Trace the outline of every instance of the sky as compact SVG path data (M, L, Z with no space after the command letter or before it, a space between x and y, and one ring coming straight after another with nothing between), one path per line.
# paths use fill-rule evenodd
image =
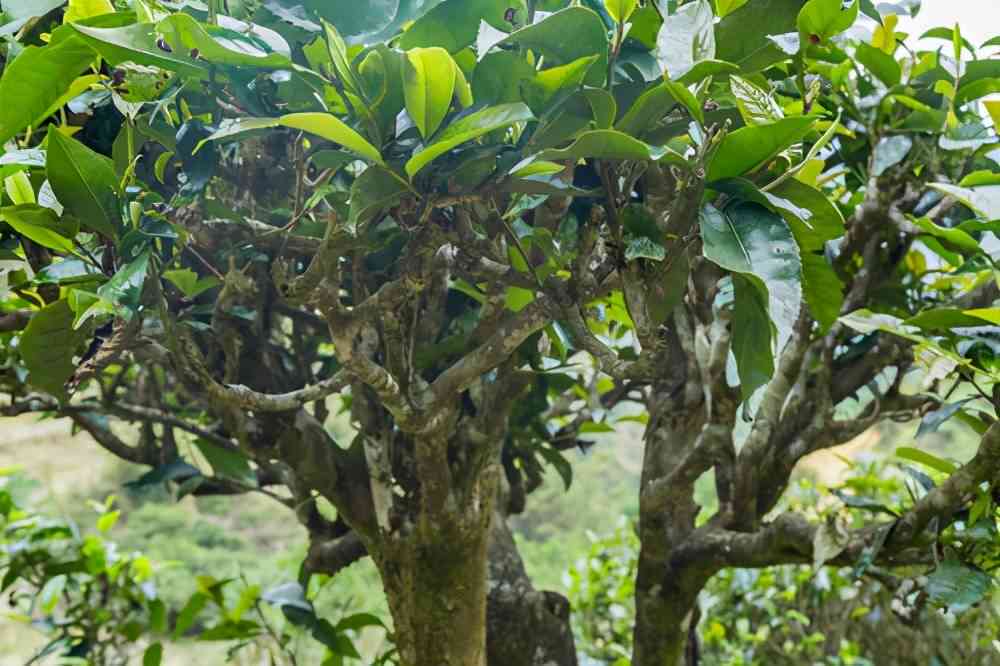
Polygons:
M930 28L940 26L952 26L957 22L964 37L977 47L989 38L1000 34L1000 0L923 0L921 10L915 19L901 20L897 30L908 32L915 38Z

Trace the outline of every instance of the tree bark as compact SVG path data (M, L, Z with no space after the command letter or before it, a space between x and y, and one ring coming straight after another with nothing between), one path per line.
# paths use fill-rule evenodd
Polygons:
M493 520L489 550L487 618L487 649L489 666L578 666L573 634L570 625L570 607L568 599L555 592L536 590L530 581L512 536L503 517L497 513Z
M700 396L664 389L650 407L651 418L647 427L641 484L639 529L640 549L635 591L636 621L634 629L633 666L679 666L691 660L685 658L690 646L696 647L696 643L688 640L691 626L696 623L697 595L714 572L710 566L679 556L679 547L692 535L699 507L693 497L694 480L711 465L707 439L702 436L704 421L701 409L688 409Z
M486 666L486 572L487 533L451 529L445 526L436 540L430 541L414 538L397 539L385 544L375 559L381 574L394 624L396 642L403 666Z

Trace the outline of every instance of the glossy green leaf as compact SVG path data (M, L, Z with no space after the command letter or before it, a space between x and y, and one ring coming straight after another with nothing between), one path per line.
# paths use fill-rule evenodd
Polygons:
M305 131L341 145L366 159L376 163L381 163L382 159L378 150L362 136L334 115L327 113L312 112L287 114L278 118L280 125Z
M41 47L29 46L15 59L7 65L0 80L0 100L6 100L0 107L0 146L30 125L36 125L47 116L52 105L60 99L73 82L95 58L94 52L82 39L70 38L55 44Z
M546 106L555 95L565 89L579 87L590 69L598 59L597 55L582 58L567 64L550 68L537 72L533 79L529 80L523 91L525 100L535 111L542 112L546 110Z
M946 559L928 576L926 591L930 602L936 606L943 607L955 613L962 613L985 599L994 586L993 578L984 571L954 559Z
M486 108L463 117L445 127L435 139L422 150L415 153L405 166L406 172L411 178L434 159L461 144L502 128L508 127L516 123L529 121L535 119L528 106L517 103Z
M947 248L963 253L976 253L981 251L979 244L972 236L960 229L943 227L934 223L927 217L912 220L913 224L927 234L937 238L944 243Z
M618 23L624 23L628 21L638 6L638 0L604 0L605 7L609 15Z
M438 47L412 49L408 52L403 70L403 83L406 108L421 134L425 139L434 134L449 111L455 90L456 74L454 62L446 50Z
M771 41L770 37L796 32L796 16L807 0L754 0L727 14L715 25L716 58L736 64L746 73L756 72L783 60L787 60L790 56Z
M4 178L4 190L11 201L14 205L25 204L32 204L36 203L36 198L35 193L27 173L23 171L18 171Z
M988 220L1000 220L1000 185L994 185L966 188L944 183L931 183L930 186L946 194L954 197L960 202Z
M113 66L125 62L133 62L140 65L155 66L186 76L199 77L207 77L208 69L206 65L190 57L189 52L167 51L158 44L158 35L155 25L139 23L118 28L100 28L74 23L72 27L86 43Z
M718 16L722 18L743 6L743 5L747 4L748 0L716 0L716 8Z
M803 251L801 256L802 266L802 287L804 299L811 315L820 325L821 331L827 331L835 323L841 312L844 300L844 285L823 254Z
M779 120L784 117L784 113L769 91L765 91L747 80L737 76L731 76L729 80L731 90L736 100L740 113L747 125L765 125Z
M250 32L241 32L218 26L210 26L201 24L189 14L177 12L170 15L156 24L156 30L162 40L176 53L189 53L197 49L200 58L214 64L266 68L291 68L291 62L287 55L271 51L271 45Z
M955 464L922 450L911 447L898 447L895 452L895 456L923 464L927 467L946 474L954 473L958 468Z
M220 285L221 281L217 278L213 277L200 277L190 268L165 271L162 276L173 284L188 298L195 298L203 292L216 286Z
M855 56L858 61L888 87L893 87L900 83L902 75L902 69L893 56L862 41L856 48Z
M768 310L766 290L762 290L758 281L753 276L733 275L734 299L732 352L736 362L742 398L746 400L760 387L766 384L774 373L774 333Z
M65 385L76 369L73 359L82 343L90 336L86 329L73 330L74 314L66 300L62 299L51 304L34 313L28 325L22 334L18 350L29 372L28 383L62 400L66 397Z
M100 15L111 13L115 11L114 5L108 0L69 0L67 8L63 18L63 22L74 22Z
M771 190L771 194L791 202L796 206L807 210L812 214L806 221L796 215L786 214L784 216L792 230L798 244L805 251L823 251L825 242L839 238L845 234L845 222L841 212L824 193L809 185L794 179L788 179Z
M733 131L724 137L709 166L707 177L708 182L724 178L744 175L756 170L783 150L800 141L812 128L815 119L807 117L789 117L767 125L749 126Z
M946 422L960 410L963 406L977 398L967 398L965 399L943 404L939 408L927 413L922 417L915 437L918 439L923 435L935 432Z
M71 253L73 249L73 238L79 230L79 225L68 219L60 220L54 211L48 208L32 204L23 204L15 206L0 208L0 221L4 221L18 233L43 246L64 253Z
M903 161L910 151L913 145L913 141L908 135L900 134L881 138L875 147L872 165L872 175L881 176L890 168Z
M600 86L604 82L609 42L607 30L599 15L590 9L582 7L569 7L556 12L533 24L515 31L496 45L503 47L509 45L529 49L544 57L547 65L563 65L598 53L599 59L589 70L585 82L589 85Z
M648 161L656 161L666 156L671 152L668 148L651 146L622 132L615 130L593 130L582 134L569 147L562 149L547 149L538 154L539 159L554 161L569 159L591 158Z
M723 212L711 206L704 207L700 216L700 225L704 256L728 271L752 276L768 297L768 310L777 330L777 349L781 350L789 337L799 313L802 297L802 266L799 249L787 224L782 218L758 204L743 201L730 206Z
M142 290L150 262L151 252L147 250L122 268L118 270L112 278L98 289L97 295L116 306L117 313L126 319L130 318L139 305Z
M349 58L346 44L337 29L324 20L323 25L328 54L335 73L346 90L357 94L359 90L359 85Z
M635 137L640 137L660 120L665 117L678 102L673 92L675 88L668 85L667 81L663 81L640 94L615 125L615 129Z
M118 206L118 181L111 160L93 151L79 142L64 135L55 128L50 126L47 145L46 173L53 191L66 210L80 220L82 228L114 238L120 221Z
M509 10L516 17L524 17L526 13L524 0L512 0L508 2L496 2L496 0L445 0L415 21L400 37L398 47L406 50L422 47L441 47L453 54L474 43L479 33L481 21L494 28L511 27L505 20L505 15Z
M251 466L247 457L236 451L225 449L201 439L196 439L195 443L211 467L215 476L236 481L244 486L252 488L257 486L257 479L255 471Z
M222 123L217 130L203 141L229 139L249 132L282 126L305 131L338 144L367 160L381 164L383 160L378 150L361 135L332 114L317 112L305 112L289 114L274 118L248 118L232 119ZM200 144L196 151L202 149Z
M683 76L699 61L713 59L716 54L716 45L714 27L714 17L711 5L707 0L697 0L684 4L674 13L665 17L657 37L656 58L666 77L675 80Z
M395 176L382 167L368 167L354 182L351 188L349 219L348 223L352 228L364 223L384 210L398 203L407 190L401 179Z
M842 0L809 0L798 13L797 24L800 33L810 38L823 42L851 27L857 19L859 11L859 0L853 0L850 6L844 10Z

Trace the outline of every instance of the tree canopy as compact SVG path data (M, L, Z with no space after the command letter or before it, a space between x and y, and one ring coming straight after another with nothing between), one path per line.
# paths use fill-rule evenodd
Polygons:
M698 592L720 570L790 563L853 565L857 576L924 581L935 604L969 606L985 596L998 553L994 485L1000 478L997 237L1000 220L1000 103L986 99L1000 90L1000 37L973 46L956 26L930 30L920 48L896 29L898 15L916 11L920 2L813 0L424 0L314 1L3 0L0 24L0 384L2 416L35 412L68 419L114 455L150 469L136 484L172 484L178 496L265 492L308 528L311 542L300 583L370 555L382 576L402 665L463 666L577 663L564 598L532 587L506 526L549 472L574 480L567 453L628 421L643 424L645 448L639 502L633 665L673 665L697 654ZM797 462L812 452L842 444L882 421L920 419L923 433L958 418L982 438L971 460L945 461L909 443L898 450L915 480L910 501L890 508L847 488L820 522L780 503ZM707 473L713 480L719 509L705 516L693 488ZM341 410L349 414L354 438L338 442L325 426Z

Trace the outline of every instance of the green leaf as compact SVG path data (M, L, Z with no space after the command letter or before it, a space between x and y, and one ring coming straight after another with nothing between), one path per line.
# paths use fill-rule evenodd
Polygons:
M932 222L928 217L911 220L914 225L929 235L939 239L947 248L965 254L974 254L981 251L980 245L972 236L960 229L942 227Z
M92 17L114 12L116 10L110 0L69 0L67 9L63 17L63 21L67 23L78 21Z
M69 577L65 574L59 574L48 579L38 593L38 603L44 613L48 615L52 613L59 602Z
M844 285L822 253L803 252L801 256L802 263L803 293L807 306L814 319L819 323L822 331L827 331L836 321L840 314L844 299Z
M638 0L603 0L608 13L617 23L623 23L627 22L637 8Z
M327 49L334 71L346 90L355 94L359 92L360 88L349 58L346 45L342 37L335 27L328 22L323 21L324 34L326 39Z
M957 327L974 327L984 325L984 321L989 321L989 318L980 318L973 314L974 310L964 311L953 308L931 308L921 312L916 315L905 320L905 324L918 327L925 330L946 330Z
M949 475L957 471L958 467L952 463L920 449L909 447L898 447L895 451L895 456L916 462L935 470Z
M81 39L71 38L58 43L44 46L28 46L13 61L8 63L0 80L0 99L7 101L0 105L0 146L26 127L39 124L50 112L51 106L59 100L77 77L95 58L94 52Z
M32 204L36 203L36 196L28 175L23 171L17 171L4 179L4 188L8 196L15 205L22 204Z
M160 666L162 662L163 652L163 647L161 643L157 642L150 645L144 652L142 666Z
M320 112L304 112L284 115L276 118L244 118L227 120L213 133L202 141L229 139L249 132L281 126L302 130L339 144L363 158L382 165L382 158L378 150L362 136L334 115ZM202 147L200 143L196 151Z
M723 18L727 15L746 4L749 0L716 0L715 4L716 4L717 15L721 18Z
M196 439L195 443L211 466L215 476L230 479L248 487L257 487L256 473L250 464L248 458L240 453L219 447L202 439Z
M165 271L162 276L175 285L183 294L189 298L194 298L207 290L219 285L221 281L214 277L200 277L192 269L186 268L175 270Z
M70 26L85 42L111 65L117 65L124 62L132 62L139 65L156 66L186 76L201 78L207 78L209 73L206 65L190 57L187 51L166 51L157 44L159 38L155 25L148 23L139 23L117 28L100 28L87 26L80 23L75 23Z
M758 71L783 60L787 60L790 56L775 45L769 38L773 36L782 35L796 31L796 17L806 0L754 0L726 15L715 27L716 58L736 64L747 74Z
M219 26L204 26L187 13L178 12L170 15L156 24L156 31L175 53L189 53L197 49L199 58L217 65L256 67L267 69L292 68L292 64L287 55L271 51L272 46L253 33L239 31Z
M535 111L544 112L548 103L562 90L580 86L589 70L598 59L598 55L592 55L564 65L548 68L536 73L533 79L527 81L523 91L524 99Z
M544 56L547 65L563 65L598 53L599 59L589 70L585 81L587 85L600 86L604 83L609 43L607 30L599 15L588 8L574 6L556 12L529 26L519 29L497 44L497 46L518 46Z
M746 400L759 388L769 381L774 372L773 329L768 312L766 290L762 290L756 280L738 275L733 275L734 297L732 352L736 362L742 398Z
M78 348L89 336L88 330L73 330L74 313L64 298L43 308L35 313L22 334L18 350L29 372L28 383L62 400L66 397L65 383L73 374L76 367L73 360Z
M429 138L438 128L450 109L456 85L456 65L447 51L438 47L412 49L407 52L403 70L403 83L406 109L424 138Z
M812 128L815 119L807 117L789 117L767 125L747 126L729 133L724 137L709 166L707 178L709 182L724 178L744 175L757 169L785 149L801 140Z
M937 409L927 413L922 417L915 437L918 439L925 434L936 432L940 427L944 423L962 409L963 406L976 398L968 398L950 403L946 403Z
M312 603L306 597L304 588L296 581L275 586L265 591L261 596L261 600L269 604L280 608L284 611L290 608L305 614L315 615Z
M622 117L615 125L615 129L635 137L640 137L668 114L678 101L673 92L675 88L667 84L680 85L675 82L663 81L643 92L631 105Z
M910 151L913 145L913 141L908 135L900 134L881 138L875 147L872 165L872 175L881 176L891 167L903 161Z
M514 103L486 108L458 119L447 126L435 139L422 150L414 154L405 166L405 171L411 178L434 159L461 144L502 128L508 127L516 123L534 120L534 116L528 107L521 103Z
M209 596L202 592L195 592L189 599L178 615L175 625L173 635L175 640L180 638L193 626L195 621L208 602Z
M665 17L657 37L656 58L666 78L676 80L686 74L699 61L713 59L716 54L716 45L714 27L714 17L711 5L707 0L697 0L684 4L674 13Z
M292 128L300 129L341 145L366 159L379 164L383 163L378 149L338 118L330 113L313 113L295 113L282 116L278 119L281 125Z
M821 191L796 179L787 179L771 190L771 194L791 202L796 206L807 210L812 214L806 221L795 215L782 213L789 224L802 251L822 251L826 242L842 237L845 232L845 223L841 211Z
M902 76L902 70L898 62L890 54L861 41L856 48L855 56L858 61L888 87L893 87L900 83Z
M944 193L952 196L987 220L1000 220L1000 185L993 185L970 188L966 188L944 183L931 183L930 186Z
M116 230L120 222L118 207L118 182L111 160L91 150L79 142L62 134L54 126L50 126L47 144L46 173L54 193L66 210L80 220L84 228L112 238L116 237Z
M106 301L113 304L117 313L126 319L131 318L132 314L138 308L142 289L147 273L152 250L146 250L142 254L119 270L103 285L97 291L97 295Z
M104 513L100 516L96 523L96 528L101 532L107 532L115 526L120 517L120 510L115 510Z
M777 330L777 350L781 350L788 339L799 313L802 297L802 267L799 249L787 224L782 218L756 203L741 202L730 206L723 212L711 206L705 206L700 216L700 227L705 257L727 270L756 278L756 282L768 297L768 310Z
M553 161L572 159L591 158L648 161L657 161L671 153L669 148L651 146L622 132L615 130L593 130L581 134L571 145L563 149L551 149L543 150L537 155L538 159ZM672 153L677 158L684 160L678 154Z
M641 236L629 239L626 245L625 253L624 257L627 262L642 258L654 261L663 261L666 256L666 248L647 237Z
M993 578L985 572L954 559L947 559L928 576L926 591L930 601L937 606L946 608L955 613L962 613L985 599L993 586Z
M350 227L355 228L377 215L382 211L397 204L408 191L401 179L395 176L386 169L381 167L369 167L352 184L350 196L350 206L348 222Z
M564 484L564 489L568 491L572 485L573 475L573 471L572 466L560 451L549 446L543 445L536 449L540 456L546 460L556 470Z
M481 21L495 28L510 27L504 18L508 10L514 11L516 15L525 15L525 0L512 0L508 2L498 2L494 0L445 0L415 21L400 37L398 47L404 50L421 47L441 47L454 54L475 42L479 31Z
M747 80L737 76L731 76L729 80L731 90L735 98L740 113L747 125L765 125L782 119L784 114L781 108L774 99L770 92L761 89Z
M854 0L849 8L843 9L842 0L809 0L798 14L797 25L799 32L809 38L815 38L822 43L851 27L856 20L859 12L859 0Z
M60 221L55 212L50 209L33 204L24 204L16 206L0 208L0 220L4 221L20 234L45 247L64 253L71 253L74 247L72 239L78 231L78 225L68 220Z

